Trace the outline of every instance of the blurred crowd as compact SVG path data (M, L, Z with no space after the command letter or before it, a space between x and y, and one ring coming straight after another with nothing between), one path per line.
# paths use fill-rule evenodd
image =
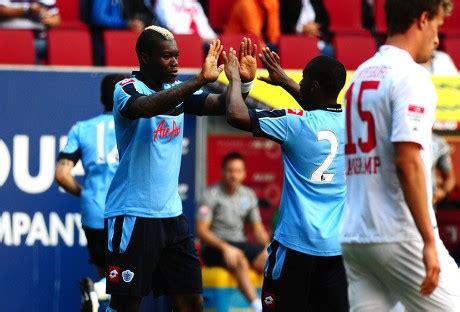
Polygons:
M221 29L212 28L208 19L208 0L80 0L80 20L87 25L93 35L94 61L95 65L104 65L104 55L101 32L107 29L128 29L135 32L139 32L149 25L157 25L167 28L177 34L198 34L205 43L217 37L219 33L230 34L250 34L257 38L260 45L267 45L276 51L278 40L281 34L295 34L319 38L318 47L322 54L334 56L334 48L332 42L333 33L329 30L330 20L329 14L322 0L243 0L223 1L231 4L231 8L228 13ZM61 25L61 15L59 9L59 1L53 0L0 0L0 27L9 28L32 29L35 35L35 44L38 60L46 58L46 30ZM378 43L380 38L374 28L372 0L362 0L362 25L375 35Z

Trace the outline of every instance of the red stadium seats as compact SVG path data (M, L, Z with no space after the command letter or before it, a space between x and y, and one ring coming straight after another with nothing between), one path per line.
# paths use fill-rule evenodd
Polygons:
M0 29L0 42L4 43L0 51L0 64L35 64L35 57L34 40L32 31L27 30Z
M193 35L174 35L177 44L180 51L179 64L179 68L201 68L204 60L203 53L203 45L201 40L199 36Z
M375 0L375 22L376 30L381 33L386 33L387 29L386 20L386 16L385 12L384 7L385 0Z
M455 37L457 38L445 38L443 42L445 52L447 52L451 57L455 63L456 67L460 69L460 37Z
M361 21L361 0L325 0L324 3L329 14L330 18L330 27L331 31L338 33L363 33L366 31L362 28Z
M134 32L128 31L111 30L104 32L103 37L105 52L105 64L108 66L132 66L136 67L139 65L135 49L136 42L139 34Z
M281 60L281 64L283 68L294 69L303 69L308 61L312 58L320 54L317 44L318 44L318 39L304 36L289 36L285 35L280 37L279 44L279 53Z
M354 70L362 63L366 60L374 55L376 51L375 40L369 35L336 35L335 38L336 56L338 60L342 62L347 70Z
M208 5L208 14L209 22L212 28L219 32L223 30L223 28L226 23L231 11L232 7L236 0L209 0Z
M93 64L92 57L92 51L91 38L89 32L85 30L75 30L53 29L48 32L48 64L53 65L81 65L90 66Z
M59 28L70 29L77 29L84 30L88 28L80 19L80 0L57 0L56 6L59 8L60 13L62 22Z
M444 24L440 27L440 32L447 35L448 36L460 36L460 1L458 0L454 0L454 8L452 12L451 16L446 17L445 20Z

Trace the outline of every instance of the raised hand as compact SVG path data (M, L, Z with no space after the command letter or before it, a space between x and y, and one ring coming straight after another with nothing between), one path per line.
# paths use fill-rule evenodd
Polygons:
M262 53L259 54L259 58L260 58L263 64L269 73L269 77L258 77L258 79L272 85L281 86L286 83L289 79L280 65L280 57L274 52L266 47L262 49Z
M207 55L201 71L200 75L206 83L215 82L224 68L224 65L217 66L219 57L223 49L222 43L218 40L213 40L210 44L210 48Z
M257 45L252 43L250 38L245 37L241 43L239 51L239 72L241 79L243 83L253 81L255 77L257 68L257 62L256 58L257 50Z
M236 51L232 48L230 48L228 55L228 57L225 51L223 52L224 66L225 73L227 77L228 80L231 81L234 79L241 79L239 71L239 63L236 55Z

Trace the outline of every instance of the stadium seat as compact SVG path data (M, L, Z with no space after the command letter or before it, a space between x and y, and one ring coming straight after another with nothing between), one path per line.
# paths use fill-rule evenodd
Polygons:
M204 60L203 55L203 45L201 40L199 36L193 35L174 35L177 44L180 51L179 64L180 68L201 68Z
M209 22L211 26L215 31L220 32L222 31L224 26L226 23L235 0L209 0L208 5L208 16Z
M0 64L35 64L35 57L34 40L32 31L27 30L0 29L0 42L4 43L0 51Z
M48 64L53 65L81 65L90 66L93 64L92 57L92 51L91 38L89 32L85 30L78 30L74 29L70 30L64 29L53 29L48 32Z
M107 66L138 66L138 61L135 49L136 42L139 34L134 32L128 31L110 30L104 32L103 37L105 52L105 62Z
M443 42L445 52L447 52L451 57L455 63L456 67L460 69L460 37L452 38L446 37Z
M386 33L387 29L386 20L386 16L385 12L384 7L385 0L375 0L375 25L377 32L382 33Z
M366 31L362 28L361 19L361 0L325 0L324 3L329 14L330 20L330 28L332 32L339 33L363 33Z
M347 70L354 70L362 63L366 60L374 55L376 51L375 41L373 39L370 35L336 35L335 38L336 56L338 60L342 62Z
M289 36L285 35L280 37L279 44L279 53L281 60L281 64L283 68L294 69L303 69L306 64L311 58L316 56L320 54L320 52L317 45L318 43L316 38L314 38L303 36Z
M61 24L58 28L69 29L73 29L84 30L88 29L87 25L83 23L80 19L80 0L57 0L56 5L59 9L61 17Z
M440 27L440 32L448 36L455 36L459 37L460 35L460 2L459 0L455 0L454 3L454 8L451 15L445 18L445 20L444 24Z

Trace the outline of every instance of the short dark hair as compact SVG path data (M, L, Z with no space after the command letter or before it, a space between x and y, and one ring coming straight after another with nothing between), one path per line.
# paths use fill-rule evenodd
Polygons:
M100 87L101 97L101 101L104 107L105 111L112 111L114 103L113 99L116 83L128 77L129 76L122 74L119 73L115 74L109 74L105 76L102 80Z
M304 76L308 76L312 80L317 81L320 87L328 96L337 98L345 83L346 79L346 71L344 65L340 62L334 58L326 56L321 55L314 58L305 66L303 73Z
M244 158L243 157L240 153L236 152L231 152L227 154L223 157L222 164L222 169L225 169L227 165L230 161L236 160L240 160L244 162Z
M428 14L429 19L433 19L438 13L441 6L444 10L445 14L449 15L452 9L453 5L451 0L385 0L385 7L388 36L390 36L395 34L404 33L408 30L414 21L414 20L421 16L422 13L426 11Z
M159 46L161 42L169 40L174 40L174 36L167 29L156 26L150 26L145 29L139 36L136 43L136 53L140 62L140 57L141 53L150 53L154 49Z

